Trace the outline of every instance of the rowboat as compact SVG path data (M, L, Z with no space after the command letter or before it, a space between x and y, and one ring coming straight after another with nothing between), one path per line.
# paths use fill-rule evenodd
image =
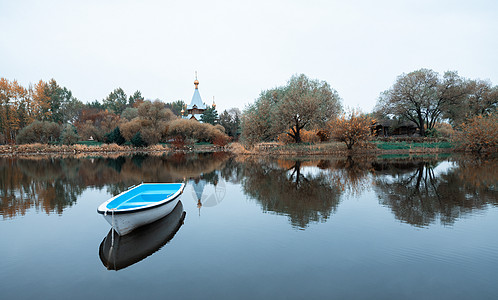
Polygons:
M112 228L100 244L99 251L99 256L104 266L109 270L120 270L136 263L155 253L165 246L168 242L172 240L175 235L183 224L186 214L183 210L183 206L180 200L171 213L164 217L152 223L143 226L124 236L115 235Z
M97 210L120 236L125 235L139 227L153 222L169 214L175 207L185 187L185 183L143 183L113 197L100 205Z

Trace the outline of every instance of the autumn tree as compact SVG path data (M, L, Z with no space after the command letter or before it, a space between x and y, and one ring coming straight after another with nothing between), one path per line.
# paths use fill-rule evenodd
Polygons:
M443 116L450 106L459 104L467 93L464 80L455 72L447 72L442 76L430 69L421 69L407 74L403 74L398 77L394 85L388 90L382 93L376 107L384 111L388 114L407 119L415 123L419 130L420 136L426 136L426 130L431 130Z
M325 126L327 122L337 115L341 109L340 99L336 91L331 88L329 84L324 81L310 79L303 74L291 77L286 86L276 88L262 92L254 104L248 107L244 113L247 116L242 119L249 123L243 124L243 133L248 134L249 139L255 134L261 134L258 139L262 140L275 138L276 134L285 132L294 139L295 143L301 143L301 129L313 129ZM257 131L252 131L253 127ZM252 120L255 116L256 120Z
M16 129L18 122L15 111L13 100L13 95L12 84L8 80L4 78L0 78L0 129L5 140L11 143L15 137Z
M104 141L104 135L109 132L117 126L119 122L119 116L115 115L115 114L105 110L101 110L94 108L86 108L81 111L76 120L75 125L82 139L88 139L91 137L98 141Z
M71 123L75 121L77 116L83 107L83 103L72 96L72 92L65 87L59 86L55 80L53 78L47 83L41 80L35 85L32 93L34 102L33 109L36 120L55 122L61 124L70 122Z
M498 149L498 113L487 115L481 115L475 116L467 121L467 122L461 125L461 131L457 132L455 139L455 142L460 145L463 149L478 153L487 152L496 152Z
M15 80L11 82L4 78L0 78L0 132L2 135L5 142L14 142L17 134L19 130L31 123L34 119L34 102L33 102L31 89L27 89L22 86Z
M52 117L51 105L50 102L51 100L48 91L49 88L47 83L41 80L36 84L34 85L33 90L33 100L35 104L35 109L34 107L35 114L35 118L40 121L51 121Z
M16 121L17 123L15 127L17 129L21 129L29 124L34 121L34 112L33 114L34 103L33 103L30 91L22 86L15 80L14 80L11 85L12 98L13 102L13 106L16 112Z
M348 150L352 149L354 145L362 144L369 140L371 136L370 128L373 122L371 118L354 110L343 114L336 119L329 122L329 128L332 138L338 141L344 142L346 145Z
M137 117L128 122L122 123L119 127L124 138L129 141L140 131L140 138L149 145L157 144L160 141L165 137L167 130L169 121L175 118L173 113L165 107L164 103L157 100L153 102L149 101L144 102L137 108Z

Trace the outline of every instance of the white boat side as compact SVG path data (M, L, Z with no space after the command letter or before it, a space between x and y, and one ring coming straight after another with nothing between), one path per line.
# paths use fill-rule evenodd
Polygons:
M107 205L118 197L135 189L143 185L148 185L144 183L113 197L100 205L97 210L115 230L120 235L125 235L130 232L139 227L153 222L165 216L171 212L177 204L185 187L185 183L181 183L181 187L174 193L163 200L151 203L151 204L133 208L123 209L108 209Z

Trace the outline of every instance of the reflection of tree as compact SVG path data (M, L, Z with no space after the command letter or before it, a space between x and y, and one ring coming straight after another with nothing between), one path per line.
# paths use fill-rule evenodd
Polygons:
M105 188L112 194L118 194L130 186L142 182L175 182L205 174L210 182L215 182L218 178L214 170L222 168L224 163L229 157L225 154L212 154L149 156L145 155L137 156L104 157L82 158L34 158L30 159L0 158L0 214L5 218L11 218L20 215L24 215L28 209L33 208L50 213L62 213L64 208L72 205L87 187Z
M354 158L350 156L343 160L342 159L333 161L329 160L321 160L317 166L321 169L328 170L327 175L330 181L335 185L339 187L343 190L353 195L358 195L369 186L370 186L369 175L372 170L372 161L364 158Z
M310 222L325 222L336 208L339 202L341 190L329 182L324 174L320 173L316 175L302 173L301 162L297 161L289 168L283 168L273 164L266 163L246 162L244 166L244 178L242 182L244 192L260 202L264 211L269 211L288 216L293 226L303 229L307 227Z
M498 165L496 161L482 164L460 162L454 167L438 175L434 173L434 169L437 165L436 161L412 163L404 165L402 169L387 165L376 165L377 169L382 170L376 178L375 188L381 203L388 206L398 219L417 226L426 226L433 222L439 217L442 224L452 224L455 220L476 209L482 209L488 204L498 204L496 185L498 178L496 171ZM486 178L485 183L477 178ZM469 177L478 180L472 182Z
M225 164L223 169L220 170L221 177L226 181L238 184L242 181L243 175L243 169L242 164L238 162L233 158L227 160Z

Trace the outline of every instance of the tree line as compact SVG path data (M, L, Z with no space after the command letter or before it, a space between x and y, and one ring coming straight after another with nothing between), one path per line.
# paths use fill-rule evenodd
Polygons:
M437 136L439 128L450 128L456 141L465 147L479 152L483 149L496 149L498 145L498 120L496 111L498 102L498 87L485 80L463 78L454 71L447 72L442 75L430 69L422 69L398 76L392 87L381 93L373 112L363 113L353 109L344 110L338 93L327 82L309 78L303 74L292 76L286 85L262 91L256 101L245 109L242 118L242 137L245 143L250 145L260 142L279 141L301 143L304 135L306 142L324 141L332 139L344 142L349 149L368 140L375 132L374 125L381 121L388 120L395 124L409 123L417 128L417 135L423 137Z
M11 81L0 77L0 144L27 143L53 143L72 144L78 141L92 141L122 144L128 142L138 147L176 140L183 144L201 141L225 144L231 139L236 139L241 132L238 130L241 112L237 109L226 110L219 116L215 109L211 108L203 118L204 123L182 119L182 111L186 106L182 100L166 103L159 100L146 100L138 90L128 97L122 88L117 88L101 101L97 100L86 104L74 97L70 90L60 86L54 78L47 82L40 80L37 84L24 87L15 80Z
M235 107L218 114L215 107L208 107L201 118L201 123L180 118L185 112L185 103L181 100L168 103L146 100L138 90L129 96L120 88L115 89L106 97L86 104L74 97L69 89L62 87L53 79L47 82L40 80L37 84L24 87L16 81L0 78L0 143L59 143L70 144L80 140L92 140L117 144L130 143L136 146L152 145L162 142L174 142L179 146L196 142L206 142L225 144L230 140L240 140L249 145L261 142L276 142L294 143L327 141L331 139L344 142L349 149L370 139L375 132L374 125L385 119L400 124L408 122L417 128L417 135L424 137L437 136L445 132L466 148L477 152L498 148L498 118L496 113L498 101L498 87L486 80L463 78L454 70L441 74L429 69L420 69L397 77L393 85L380 95L373 112L366 113L344 108L341 97L327 82L309 78L303 74L292 76L286 85L262 91L257 99L242 112Z

